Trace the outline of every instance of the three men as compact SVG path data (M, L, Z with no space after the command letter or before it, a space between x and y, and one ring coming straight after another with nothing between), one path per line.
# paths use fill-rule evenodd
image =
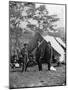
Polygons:
M51 69L55 70L52 66L51 68L51 64L53 57L53 50L51 46L51 43L50 42L46 43L43 39L43 41L39 41L38 39L38 44L36 50L36 60L38 65L39 71L42 71L42 61L41 63L42 59L45 59L45 63L46 61L48 65L48 70L52 70ZM29 58L28 46L29 45L25 43L23 48L22 48L21 52L19 56L19 62L20 60L22 64L23 62L22 67L22 71L26 71L27 67L27 65ZM47 61L45 56L45 54L48 58ZM43 42L44 42L44 43L43 44ZM42 46L41 47L41 45L42 45Z

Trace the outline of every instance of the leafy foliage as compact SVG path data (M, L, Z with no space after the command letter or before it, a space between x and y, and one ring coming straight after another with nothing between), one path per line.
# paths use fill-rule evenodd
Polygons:
M54 22L58 21L60 19L56 17L58 16L56 15L49 15L49 13L46 7L44 6L46 5L41 5L37 8L36 9L36 4L34 3L28 3L30 2L26 3L28 2L21 3L23 2L10 1L9 4L9 15L10 13L9 18L10 26L9 24L10 32L10 42L14 40L14 42L15 40L14 45L10 45L12 44L9 45L16 47L19 47L21 42L20 43L21 40L19 39L21 39L23 35L21 35L27 31L30 32L36 32L37 31L41 33L45 31L48 31L50 29L51 30L55 30L54 26Z

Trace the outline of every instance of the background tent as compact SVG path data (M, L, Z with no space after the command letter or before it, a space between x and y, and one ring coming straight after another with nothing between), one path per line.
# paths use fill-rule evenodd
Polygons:
M47 42L51 42L51 45L55 51L59 54L60 54L59 60L60 62L64 62L65 53L64 50L55 39L54 37L48 35L46 36L42 36Z

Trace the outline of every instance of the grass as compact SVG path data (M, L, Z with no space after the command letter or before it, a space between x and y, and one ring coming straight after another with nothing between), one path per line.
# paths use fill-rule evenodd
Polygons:
M65 81L66 76L65 75L65 65L59 66L61 67L56 67L56 71L57 69L56 73L55 71L48 71L47 69L47 65L43 65L43 69L40 73L38 70L38 66L37 65L33 67L28 67L27 71L25 72L21 72L21 71L20 67L18 70L18 68L14 70L11 70L9 74L9 82L10 80L9 87L12 88L23 88L27 87L25 88L29 87L33 87L46 86L54 86L65 85L66 84Z

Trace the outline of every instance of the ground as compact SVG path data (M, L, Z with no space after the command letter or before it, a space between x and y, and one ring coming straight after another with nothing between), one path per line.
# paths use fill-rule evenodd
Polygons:
M55 67L56 69L56 71L48 71L47 69L47 65L43 65L43 70L42 71L38 71L38 66L36 65L37 66L29 67L28 68L26 72L21 72L21 69L20 68L18 69L19 68L12 70L11 69L9 74L10 86L9 84L10 88L20 88L31 87L46 86L54 86L61 85L65 85L65 77L66 79L65 72L65 65L59 66L60 67Z

